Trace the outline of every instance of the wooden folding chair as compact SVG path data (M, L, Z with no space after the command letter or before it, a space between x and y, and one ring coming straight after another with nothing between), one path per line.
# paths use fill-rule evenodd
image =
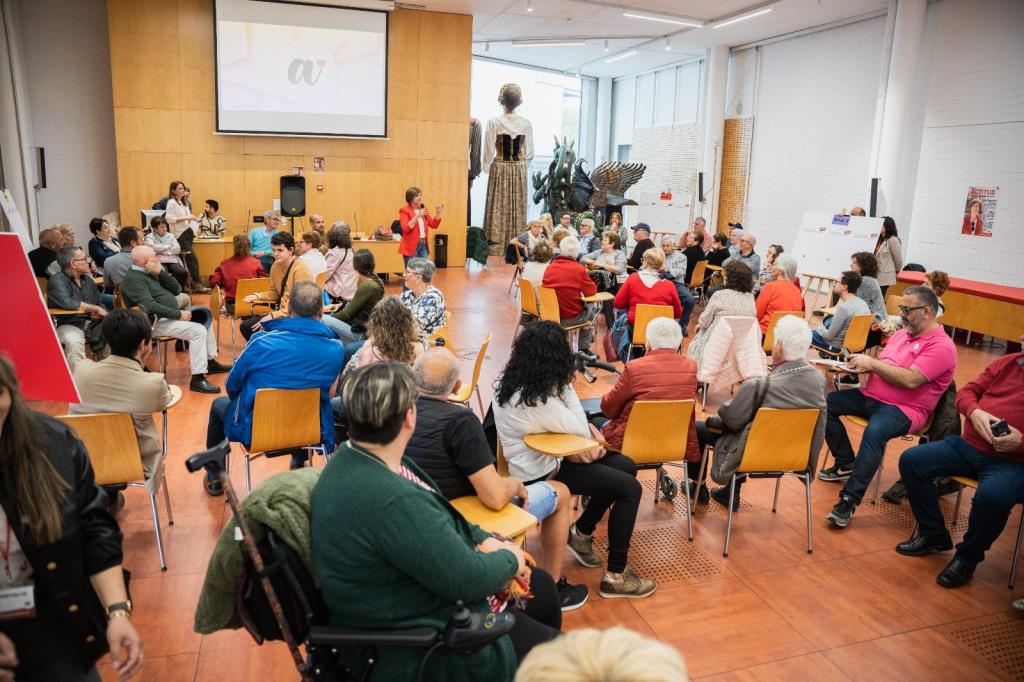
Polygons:
M638 469L656 469L655 504L659 501L659 491L669 501L673 500L677 493L675 482L665 471L663 465L667 463L677 463L685 460L690 425L694 419L695 399L683 400L642 400L633 402L625 427L621 451L635 462ZM687 476L683 475L689 541L693 540L692 519L689 488L685 483Z
M450 333L449 327L452 314L450 311L446 310L444 314L444 325L435 329L427 338L428 346L441 346L450 351L453 355L457 355Z
M462 404L466 404L475 391L477 396L481 419L485 417L485 413L481 395L478 386L480 372L483 360L492 337L489 332L478 352L474 365L471 382L460 387L459 391L449 396L449 401Z
M519 278L521 309L521 314L515 331L513 337L514 341L523 325L524 318L528 318L541 319L539 304L537 298L537 294L531 282L522 278Z
M458 497L449 502L461 513L466 520L479 526L486 531L499 534L512 539L518 544L522 545L528 531L538 523L537 519L527 511L512 503L507 504L500 510L493 510L489 508L475 495Z
M638 346L643 347L646 342L646 330L649 323L654 319L664 317L672 320L674 311L671 306L663 305L639 304L635 308L635 313L632 338L627 353L627 362L631 357L632 351L634 346Z
M511 293L513 286L519 287L519 283L518 281L522 274L524 265L523 258L521 250L523 249L522 245L513 240L510 244L514 245L515 263L515 267L508 290Z
M235 327L234 320L239 320L261 312L269 312L268 304L249 303L244 300L246 296L268 290L270 285L269 277L262 278L242 279L236 283L236 296L234 304L234 312L232 316L231 332L232 352L232 358L236 357ZM257 305L260 310L253 310Z
M689 282L689 287L696 297L698 301L702 301L706 302L704 279L707 271L708 264L706 260L701 260L696 263Z
M555 322L565 331L568 342L573 351L577 350L579 331L593 325L593 320L581 322L568 326L563 325L560 318L560 312L556 289L541 286L537 288L541 320Z
M223 293L220 286L212 286L210 296L210 309L214 319L216 337L219 339L220 320L225 311L223 309Z
M331 273L325 270L326 271L319 273L315 278L315 282L322 290L325 286L325 284Z
M833 359L839 359L849 354L860 353L866 350L868 337L875 318L872 313L854 316L851 320L843 341L843 345L839 351L831 351L814 346L814 350L829 356ZM829 368L835 390L839 390L839 379L843 372Z
M253 408L251 442L248 447L242 444L245 460L245 478L246 492L251 491L251 462L263 456L267 457L298 449L304 449L311 452L318 451L327 459L328 453L324 450L321 440L320 413L320 389L315 387L303 389L282 389L266 388L257 390Z
M144 476L138 442L131 413L104 413L93 414L59 416L58 419L68 425L84 443L93 469L96 485L126 485L145 489L149 496L161 570L167 569L157 502L157 494L162 486L168 517L168 525L173 525L173 518L168 490L164 473L164 463L162 458L148 481Z
M795 316L803 319L804 315L803 311L775 311L772 315L763 339L762 348L766 354L771 354L774 344L774 330L775 326L779 320L786 316Z

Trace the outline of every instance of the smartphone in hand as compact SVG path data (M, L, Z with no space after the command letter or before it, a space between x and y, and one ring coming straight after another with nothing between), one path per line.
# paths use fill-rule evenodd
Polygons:
M999 437L1005 436L1010 434L1010 429L1006 419L1002 419L991 424L991 430L994 436Z

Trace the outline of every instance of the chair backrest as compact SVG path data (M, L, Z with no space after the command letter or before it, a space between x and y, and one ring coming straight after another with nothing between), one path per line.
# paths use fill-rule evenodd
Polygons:
M896 294L891 294L886 297L885 304L886 310L889 315L899 315L899 307L901 304L901 296Z
M545 321L552 321L558 324L561 324L559 307L556 290L552 288L542 286L537 288L541 319Z
M215 319L221 316L223 301L223 296L221 288L218 286L211 287L210 300L210 304L209 306Z
M43 296L45 302L48 300L48 277L36 277L37 284Z
M756 414L748 435L737 473L766 471L771 472L804 471L808 468L811 457L810 451L819 410L813 408L791 409L762 408Z
M522 257L522 251L523 247L517 242L513 245L514 247L515 259L515 263L517 270L521 272L523 270L524 264Z
M536 294L532 283L528 280L519 277L519 282L521 302L521 312L527 314L537 317L541 316Z
M322 289L323 289L328 278L331 273L325 270L317 275L315 278L316 284Z
M654 319L662 317L673 319L673 315L674 311L672 306L665 305L637 304L635 311L632 342L633 345L644 345L646 341L646 330L649 323Z
M144 480L141 456L131 413L102 413L100 414L68 415L56 417L72 429L84 443L94 472L96 485L112 485L140 481Z
M240 279L236 285L236 293L234 317L239 318L247 317L253 314L252 309L252 304L244 301L245 297L249 295L269 290L270 286L270 280L268 276L264 278Z
M696 264L692 273L689 284L690 288L702 286L706 272L707 264L707 260L699 260Z
M496 457L496 467L500 476L507 477L510 475L508 463L504 455L500 437L497 438Z
M643 400L634 402L628 417L623 438L622 452L638 464L680 461L685 457L688 439L689 429L695 407L695 400Z
M798 311L775 311L770 319L762 344L763 350L767 353L771 353L774 343L774 327L779 320L786 316L796 316L803 319L805 313Z
M320 419L320 388L294 389L295 390L265 388L257 390L253 409L251 443L249 450L253 452L265 452L320 444L321 440Z
M843 343L843 347L850 353L858 353L862 351L866 348L868 335L875 318L871 313L854 316L848 327Z
M492 338L492 334L488 333L477 355L474 366L471 386L475 388L478 382L482 363L486 355L487 349Z

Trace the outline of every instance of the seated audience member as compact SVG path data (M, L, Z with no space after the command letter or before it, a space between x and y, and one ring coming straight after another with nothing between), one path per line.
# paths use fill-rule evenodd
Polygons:
M579 234L578 238L580 242L580 250L581 254L588 254L600 243L597 235L594 230L594 218L584 218L580 221L579 228Z
M938 318L942 317L945 308L941 297L949 289L950 281L948 275L942 271L935 270L925 274L925 279L923 285L933 290L939 299L939 310L936 316Z
M371 235L370 239L378 241L390 241L394 239L396 234L400 234L400 221L396 220L394 220L389 227L383 224L377 226Z
M577 261L579 254L579 240L574 237L565 237L559 244L560 253L545 271L542 282L542 286L554 289L558 300L560 321L563 327L569 327L583 323L592 323L599 311L599 306L595 303L583 303L582 296L591 296L598 291L594 282L589 276L585 267ZM589 353L590 345L593 339L593 325L589 324L580 330L578 348Z
M144 472L147 479L156 471L162 452L161 439L152 415L168 408L180 395L180 390L172 389L167 383L163 373L146 371L145 363L152 350L151 338L152 330L148 317L139 310L114 310L106 316L101 325L102 335L110 350L110 355L98 363L84 358L74 367L73 378L82 402L68 406L71 414L118 412L131 412Z
M696 424L702 458L709 443L714 446L715 458L723 458L727 465L716 482L726 484L739 465L750 429L759 407L779 409L798 409L811 408L819 410L810 452L809 471L816 470L818 455L825 437L826 414L825 381L822 373L806 362L805 357L810 346L811 332L805 320L794 316L788 316L779 320L774 330L772 354L773 366L769 376L745 381L732 398L719 408L717 415ZM712 491L711 495L722 504L728 506L730 488L726 485ZM737 477L733 511L739 510L740 488L747 476ZM759 406L758 398L763 392L763 399Z
M543 226L545 235L550 241L553 231L553 219L551 213L545 212L540 214L539 219Z
M730 259L729 237L721 233L717 233L712 237L713 247L708 253L707 256L708 265L723 267L726 260ZM706 276L705 281L709 280L713 273L709 272Z
M278 309L263 316L253 315L240 322L240 332L246 340L267 321L276 317L284 317L288 315L289 302L294 285L302 281L314 281L306 264L295 256L295 243L292 234L284 232L276 232L271 239L271 250L273 265L270 270L270 290L248 295L245 300L249 302L267 302Z
M324 255L327 249L322 247L324 246L326 239L326 221L323 215L316 213L310 214L310 229L318 234L320 238L320 246L318 247L321 251Z
M753 274L748 267L737 261L732 261L722 268L725 279L724 286L712 295L698 319L694 337L687 349L688 355L694 359L699 367L701 363L704 349L716 325L721 318L731 316L757 317L756 304L752 294Z
M871 313L875 315L875 321L880 322L886 319L887 314L883 295L877 279L878 269L877 259L873 254L866 252L859 252L851 255L851 270L859 274L862 280L857 290L857 296L866 302Z
M696 267L698 262L707 260L707 255L702 247L697 234L693 232L689 232L684 235L682 242L682 253L685 257L687 266L684 281L689 285L693 272ZM709 235L707 241L709 245L713 243L712 239Z
M263 214L263 225L257 225L249 231L248 238L250 242L252 255L260 260L265 272L271 271L274 262L271 239L277 233L280 222L280 211L270 210Z
M729 244L729 257L736 257L740 252L740 243L744 234L744 230L741 223L728 223L728 225L731 229L728 236Z
M312 494L310 531L313 556L331 625L367 629L396 629L427 626L444 630L458 601L478 614L492 613L492 599L515 578L529 584L533 595L523 610L515 610L515 625L510 634L466 657L442 647L432 653L421 677L432 680L511 679L516 666L533 645L558 637L562 617L552 577L539 568L530 569L522 549L512 541L499 540L467 521L444 499L429 477L412 459L402 456L417 424L416 393L410 368L389 361L362 368L346 381L342 394L351 438L342 444L321 475ZM414 680L426 652L423 648L389 647L373 668L375 680ZM366 662L365 655L341 662L357 669Z
M560 575L570 523L570 494L565 485L556 481L540 481L526 487L520 478L500 476L483 428L477 416L466 406L449 402L449 398L461 385L458 360L446 349L435 348L427 351L416 360L413 370L418 396L416 400L416 427L404 454L422 468L448 500L475 494L487 508L499 511L509 504L518 504L535 516L541 524L541 539L544 555L542 567L552 576ZM588 599L585 585L570 585L564 577L557 581L562 611L574 610L584 605Z
M618 234L607 230L602 236L599 248L581 256L580 262L591 269L591 275L595 280L599 291L609 291L615 294L627 278L626 256L622 250ZM594 276L601 271L609 274Z
M357 285L354 293L344 307L324 317L324 321L345 344L365 338L366 332L366 324L374 308L384 295L384 284L375 273L375 258L372 252L367 249L359 249L352 259Z
M665 254L661 249L655 247L646 250L641 262L641 268L635 272L631 273L616 295L614 301L615 309L626 309L629 325L629 335L632 340L636 313L637 304L666 305L672 308L674 320L678 320L683 312L674 283L661 278L660 273L664 264Z
M244 235L235 235L232 239L233 255L221 261L209 278L209 285L222 287L225 307L230 315L234 315L235 303L238 281L245 279L258 279L266 276L260 261L250 255L251 247L248 238Z
M839 529L847 526L882 461L886 444L889 439L920 430L953 379L957 358L956 347L935 318L939 300L927 287L915 286L904 291L900 311L903 328L893 335L877 359L861 354L847 355L846 364L852 368L871 373L865 387L838 391L829 394L826 440L835 460L833 466L818 472L820 480L835 482L846 480L837 503L826 519ZM843 415L855 415L870 420L862 435L856 459L843 423L839 418Z
M545 240L537 242L532 251L529 261L525 262L521 274L521 278L530 282L535 288L541 286L543 275L547 268L552 258L553 250L549 242Z
M107 258L104 269L104 287L109 292L114 291L115 287L122 284L125 277L132 265L132 250L137 246L146 245L142 230L131 226L121 228L118 233L118 241L121 246L121 252Z
M529 448L524 441L526 435L545 432L565 433L601 440L604 435L587 421L587 416L572 385L575 369L574 357L561 329L554 322L542 321L525 328L514 341L509 360L498 380L492 404L496 428L511 474L527 483L553 479L565 484L571 493L590 496L590 501L570 531L569 550L583 566L597 568L602 562L593 552L593 534L597 524L609 509L607 570L601 581L599 592L604 597L642 598L654 593L658 583L639 576L628 564L629 546L642 493L634 462L620 453L607 451L600 444L591 450L559 460Z
M319 274L327 271L327 263L324 255L320 250L320 234L314 230L303 232L300 239L297 243L298 258L306 264L310 272L311 276L315 279Z
M514 245L519 249L523 261L528 260L532 254L533 250L539 242L546 241L543 231L543 226L540 222L535 220L529 223L526 231L518 235L512 240Z
M572 236L570 232L560 227L556 227L553 231L551 241L554 248L553 253L554 257L557 257L559 253L559 246L562 240L569 236Z
M65 310L83 310L83 315L63 315L56 317L56 332L65 354L69 367L73 371L77 363L85 358L86 326L91 322L106 317L107 311L101 304L101 293L89 274L88 259L80 247L69 246L61 249L56 258L61 270L49 278L47 288L47 307Z
M576 629L552 641L535 647L520 666L516 674L515 682L653 682L685 682L689 679L683 659L674 647L620 626L616 626L605 630L590 628Z
M197 238L204 239L209 239L222 238L226 230L226 222L223 216L219 215L219 202L214 199L207 199L204 205L202 214L198 219L199 231Z
M128 306L138 306L148 313L158 318L152 330L155 335L162 335L189 342L190 367L192 376L189 387L192 391L204 393L219 393L221 389L206 380L207 373L222 373L230 370L231 366L217 362L218 351L216 335L212 329L192 320L192 311L180 309L180 302L177 297L183 292L177 282L158 262L154 251L149 246L138 246L132 251L133 266L124 279L122 294Z
M347 376L360 367L380 361L397 361L412 366L413 362L426 350L426 339L417 324L410 309L396 296L386 296L373 308L366 325L366 340L353 349L346 345L347 352L351 353L345 365L343 374Z
M688 327L693 309L695 305L695 299L687 286L687 257L677 249L676 237L672 235L664 235L662 239L662 250L665 255L665 261L660 276L672 283L675 288L682 307L682 311L679 323L683 336L689 336Z
M576 229L572 224L572 215L568 212L563 212L559 218L559 225L555 228L564 230L569 234L567 235L577 237L578 233Z
M145 237L145 244L154 250L158 261L178 282L183 291L189 291L189 274L178 256L181 250L178 240L169 231L169 227L166 220L161 216L154 216L150 222L151 233Z
M755 298L759 296L761 289L768 283L775 279L775 275L773 268L777 258L784 253L784 248L778 244L771 244L766 251L766 255L762 262L760 271L756 273L753 291ZM795 279L796 275L794 270L794 274L791 280Z
M852 271L844 271L835 287L836 291L839 295L839 302L835 309L834 315L819 328L812 331L812 345L817 348L835 353L842 349L850 322L856 316L870 313L867 303L856 295L862 280L860 275Z
M865 209L855 206L850 209L849 215L852 217L865 217L866 213Z
M756 244L756 236L746 231L741 237L738 246L738 251L729 257L731 258L725 262L734 261L742 263L748 267L754 275L759 274L761 267L761 257L754 251Z
M253 410L257 391L262 388L295 389L320 388L320 410L321 442L329 453L334 449L334 421L331 413L329 392L342 367L344 349L331 332L320 321L322 313L322 298L320 288L313 282L305 281L295 284L288 316L266 321L261 332L254 334L231 370L225 385L228 395L214 400L210 408L206 446L213 447L226 438L249 446L251 442ZM208 468L205 483L206 491L215 497L223 493L222 484ZM307 451L292 452L291 468L301 467L307 456Z
M601 398L601 415L609 419L601 428L604 438L612 449L621 450L627 423L635 402L643 400L690 400L695 398L697 383L697 365L691 358L680 354L682 335L679 326L667 318L655 318L647 325L645 355L628 363L612 389ZM665 427L687 431L687 469L692 479L697 479L699 463L696 434L692 421L689 425L665 423Z
M48 277L54 272L58 270L60 266L55 266L51 272L50 266L55 264L57 260L57 253L63 246L63 238L60 232L54 228L47 228L39 232L38 238L39 246L29 251L28 256L35 277Z
M701 248L704 255L713 248L713 239L712 234L708 231L705 218L699 216L694 219L692 231L693 232L695 244Z
M117 240L113 238L109 224L102 218L93 218L90 222L89 229L93 236L88 245L89 255L98 267L102 270L105 260L109 257L117 254L121 250Z
M954 435L941 441L924 444L905 450L899 461L900 472L920 531L917 537L897 545L896 551L904 555L921 556L954 548L939 507L935 478L949 476L966 476L980 481L973 497L967 530L951 561L937 576L937 582L945 588L955 588L967 584L987 551L1002 532L1014 506L1024 500L1024 448L1021 443L1024 423L1024 360L1020 351L995 360L981 374L958 392L956 401L957 409L966 418L962 436ZM998 423L1006 425L998 436L993 426Z
M424 334L429 335L441 327L445 326L445 299L443 293L430 283L437 269L433 262L426 258L408 258L404 275L404 282L406 289L401 295L401 302L410 309L415 320Z
M627 265L634 270L638 270L642 265L642 259L645 252L651 248L655 248L655 244L650 237L650 227L644 223L638 223L632 227L636 244L627 261Z
M802 292L793 282L797 269L797 262L793 257L783 254L775 259L772 266L772 280L763 286L761 293L756 299L756 312L762 333L766 333L773 314L777 311L803 311L805 306Z
M326 270L330 273L324 285L324 289L335 303L353 299L357 285L357 277L354 268L354 252L350 231L347 224L339 220L344 226L335 223L330 230L327 237L329 248L326 255Z
M63 240L63 246L71 246L76 245L76 236L72 227L66 223L56 223L53 227L59 231Z

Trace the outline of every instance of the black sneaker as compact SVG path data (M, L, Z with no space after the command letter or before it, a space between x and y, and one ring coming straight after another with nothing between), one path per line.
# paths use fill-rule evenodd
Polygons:
M568 583L567 579L563 576L558 581L556 586L558 591L560 606L563 612L577 609L583 606L588 600L588 590L587 586L582 584L574 585Z
M697 485L697 481L687 481L687 479L682 479L680 482L681 485L686 484L688 485L691 498L696 495L698 504L707 504L710 498L709 491L706 484L702 485L695 491Z
M727 509L729 504L729 486L722 486L711 491L710 496L712 497ZM740 505L740 496L738 492L735 495L733 503L733 511L738 512Z
M859 385L860 381L858 376L854 374L845 373L839 378L838 383L846 385Z
M823 469L818 472L817 477L821 480L829 482L835 482L847 480L852 473L852 465L844 465L836 464L829 468Z
M853 500L845 495L841 495L838 503L834 506L832 511L825 518L838 528L845 528L850 522L855 511L856 505Z

